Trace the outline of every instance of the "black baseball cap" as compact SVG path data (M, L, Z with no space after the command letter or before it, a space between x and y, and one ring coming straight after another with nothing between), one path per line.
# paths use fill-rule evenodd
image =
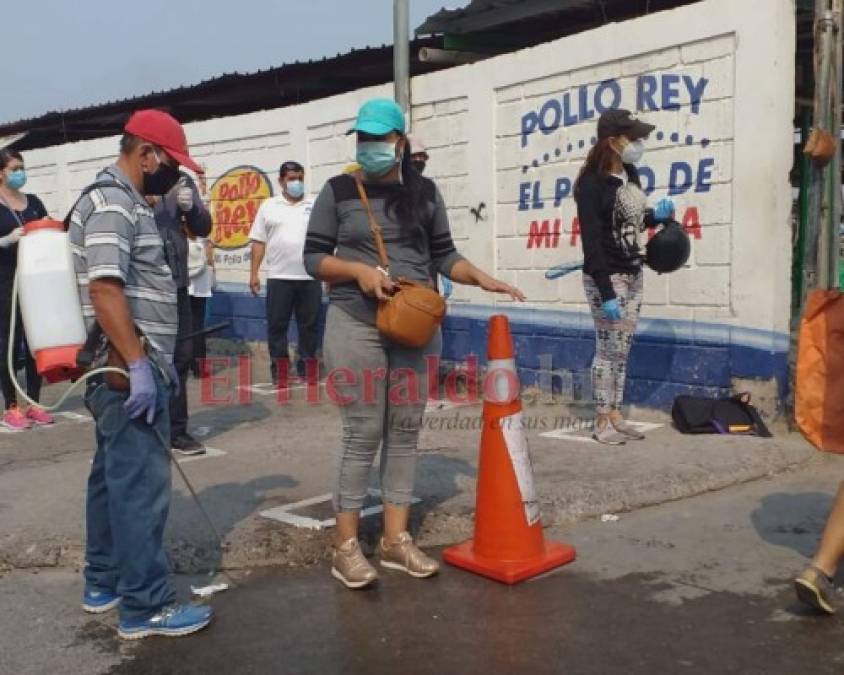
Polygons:
M621 109L613 109L605 112L600 116L597 126L598 139L602 139L615 136L623 135L632 141L638 140L646 137L655 129L654 125L648 124L634 117L629 110Z

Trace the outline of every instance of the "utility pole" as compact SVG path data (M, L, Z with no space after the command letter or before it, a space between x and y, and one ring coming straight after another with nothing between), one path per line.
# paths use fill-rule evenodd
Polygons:
M806 244L804 260L802 297L801 307L805 305L806 293L817 287L827 288L829 283L829 229L835 204L840 204L840 177L832 180L833 166L840 167L837 159L824 168L812 164L809 200L809 215L806 231ZM840 113L833 114L831 109L833 90L837 92L840 86L831 78L840 76L832 73L835 64L834 52L835 26L834 15L830 7L830 0L815 0L815 80L813 125L815 129L828 130L840 143ZM832 184L839 185L837 200L832 191Z
M830 130L835 138L835 153L829 169L831 211L826 236L824 256L819 263L826 268L826 278L823 287L827 289L837 288L839 276L840 228L842 213L841 168L841 132L842 122L841 115L842 93L842 7L844 0L831 0L831 10L834 35L831 72L831 93Z
M394 38L393 42L394 56L394 98L409 120L410 98L409 47L409 0L394 0L393 18L394 22Z

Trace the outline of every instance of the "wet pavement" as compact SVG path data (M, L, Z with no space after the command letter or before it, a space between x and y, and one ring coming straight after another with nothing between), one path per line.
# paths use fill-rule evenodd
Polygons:
M510 588L447 566L437 578L419 581L384 569L379 587L363 592L348 591L329 576L322 539L313 539L315 565L298 567L292 554L284 566L230 570L238 586L211 599L218 617L207 631L182 639L151 638L134 644L117 639L114 613L93 617L80 611L81 570L67 567L0 570L0 607L14 609L0 613L0 675L37 675L61 673L137 675L211 673L234 675L255 673L384 674L469 673L633 673L844 673L844 624L840 618L817 617L796 606L790 583L815 549L844 466L844 457L817 455L798 469L725 489L646 508L616 512L613 518L587 520L572 526L549 528L548 536L576 546L578 561L543 577ZM181 599L189 595L189 586L210 584L212 577L177 574L173 580ZM379 532L380 516L363 520L362 543L370 550ZM268 521L269 533L288 538L290 526ZM617 455L618 472L636 456ZM590 450L592 461L610 461Z
M634 673L841 673L844 669L844 625L807 614L794 605L788 585L772 598L718 591L676 605L654 600L654 592L668 587L655 575L633 574L609 581L596 580L576 564L551 575L511 588L450 568L433 580L421 581L385 571L377 589L351 593L332 581L324 568L286 574L268 573L213 601L219 616L206 633L182 640L151 640L141 645L134 658L109 672L116 674L237 673L347 673Z
M819 617L796 604L790 582L817 545L844 460L838 457L821 457L809 468L726 490L620 515L616 521L592 520L567 529L547 531L547 536L576 545L579 560L546 576L510 587L447 566L432 580L418 580L384 569L378 586L368 591L348 591L329 576L327 563L304 569L252 571L239 587L213 598L218 618L206 632L183 640L149 640L109 672L123 675L195 673L433 674L437 673L565 674L746 673L844 673L844 624L840 618ZM370 541L376 528L368 526L365 539Z

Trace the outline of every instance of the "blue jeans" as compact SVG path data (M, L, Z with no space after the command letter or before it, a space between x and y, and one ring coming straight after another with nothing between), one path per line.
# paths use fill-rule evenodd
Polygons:
M154 429L166 440L170 439L169 392L161 380L156 378L159 392L156 417L153 425L148 425L144 419L130 419L122 407L129 393L112 390L103 382L89 381L84 401L95 419L97 448L87 486L86 523L87 530L85 580L90 590L119 594L122 598L120 612L123 619L145 619L176 599L168 580L169 566L163 543L163 535L171 498L171 480L169 448L163 446Z

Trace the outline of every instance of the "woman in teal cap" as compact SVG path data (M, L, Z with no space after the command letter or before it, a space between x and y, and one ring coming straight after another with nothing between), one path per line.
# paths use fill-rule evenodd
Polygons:
M453 243L445 205L437 186L413 168L403 112L392 99L371 99L362 105L351 133L357 133L357 174L345 174L329 179L317 198L310 218L304 256L307 273L331 284L323 350L327 365L333 374L329 393L340 405L343 429L334 494L337 523L332 574L350 589L371 585L378 576L357 545L359 515L367 494L370 470L381 447L380 471L385 530L377 548L382 566L402 571L420 579L437 573L439 564L417 548L407 530L410 503L412 499L418 438L427 397L429 357L437 358L441 347L439 332L426 346L417 349L400 346L385 339L375 326L376 305L394 292L393 278L402 277L434 286L437 273L453 281L524 300L521 292L481 271L458 253ZM388 252L392 278L379 270L379 261L365 210L356 188L355 175L362 180L374 215L381 227Z

